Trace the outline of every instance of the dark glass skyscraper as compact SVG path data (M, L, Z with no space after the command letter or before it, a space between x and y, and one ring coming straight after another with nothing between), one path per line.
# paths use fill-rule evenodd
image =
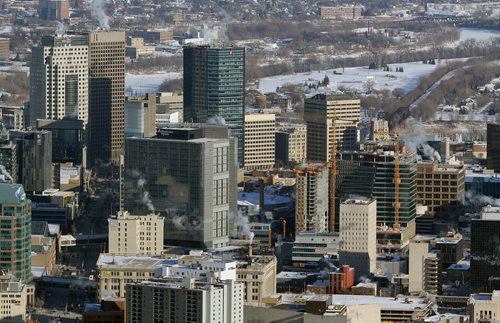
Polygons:
M230 47L196 46L196 47L184 47L184 121L199 123L217 123L221 121L220 117L224 119L226 123L231 125L232 133L238 140L238 160L241 168L243 164L243 155L244 151L243 142L244 107L245 79L245 48Z

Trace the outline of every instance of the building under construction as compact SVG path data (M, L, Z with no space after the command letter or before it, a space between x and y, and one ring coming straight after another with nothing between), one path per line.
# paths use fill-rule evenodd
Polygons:
M346 197L354 195L377 199L377 223L392 226L396 222L405 227L416 215L417 183L417 162L415 154L404 152L398 156L399 163L395 162L394 152L338 152L337 157L336 197ZM399 205L399 221L395 220L396 216L395 205ZM396 203L396 192L399 192L399 203ZM399 164L399 181L396 175ZM396 183L400 184L396 190Z
M296 198L296 233L305 232L325 233L329 231L329 218L328 214L329 206L328 190L329 176L329 170L326 164L321 163L317 164L310 163L298 166L295 169L297 181Z

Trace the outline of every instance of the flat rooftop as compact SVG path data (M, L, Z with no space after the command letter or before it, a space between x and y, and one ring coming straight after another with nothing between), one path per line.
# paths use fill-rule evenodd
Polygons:
M178 263L178 260L164 259L160 259L159 257L139 256L117 256L106 254L101 254L98 259L96 265L97 267L106 268L114 268L118 269L125 268L130 268L139 269L152 270L163 265L172 265Z
M399 298L389 297L382 297L363 295L345 295L338 294L334 295L324 295L332 298L332 305L344 305L348 306L353 305L359 305L378 304L383 312L392 310L399 311L412 311L421 310L431 305L431 302L422 297L403 297ZM281 296L281 304L295 305L300 304L304 304L308 300L313 299L317 295L295 294L275 294L268 296L271 297L276 298Z

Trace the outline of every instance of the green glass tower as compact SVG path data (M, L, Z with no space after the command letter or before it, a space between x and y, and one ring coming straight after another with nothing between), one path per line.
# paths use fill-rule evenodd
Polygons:
M5 272L11 273L24 282L31 280L31 263L30 259L31 247L31 201L27 199L22 184L14 184L0 183L0 207L1 211L0 218L0 268Z
M238 160L240 167L243 167L244 156L243 137L245 84L245 49L236 47L195 46L193 47L185 47L183 52L184 76L183 80L184 84L183 100L184 104L184 122L205 123L219 123L222 117L232 130L232 135L238 139Z

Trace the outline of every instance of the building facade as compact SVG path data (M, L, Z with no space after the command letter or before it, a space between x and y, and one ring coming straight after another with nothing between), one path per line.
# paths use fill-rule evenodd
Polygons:
M394 155L386 154L355 152L345 152L338 155L337 166L337 196L342 197L347 197L352 194L377 199L377 223L392 226L395 221L394 207L395 199L395 193L394 176L395 170ZM416 216L417 186L417 162L414 154L400 154L400 160L399 169L400 175L399 198L400 207L399 212L399 223L403 226L407 226Z
M18 171L18 182L23 184L24 188L27 192L41 192L52 187L52 135L51 131L42 130L38 131L9 131L10 138L16 142L17 149Z
M184 121L202 123L219 123L224 122L232 127L232 135L237 138L238 160L240 167L243 167L244 159L244 138L245 74L245 49L238 47L220 47L199 46L195 47L185 47L183 52L184 62L183 94L184 114Z
M34 289L29 287L20 281L8 276L0 276L0 321L14 323L22 323L26 322L26 316L28 302L34 297L33 293Z
M357 128L360 120L360 99L355 98L344 95L331 94L331 95L319 94L304 100L304 117L307 127L307 159L314 162L324 162L329 161L332 157L332 150L334 146L333 138L335 138L336 146L336 151L350 150L354 150L358 139L358 132Z
M18 173L17 146L15 143L6 138L0 138L0 164L5 168L5 172L2 168L2 172L0 172L0 176L3 176L3 181L9 181L12 183L18 183Z
M110 254L125 255L161 255L163 251L164 223L164 218L154 213L143 216L134 216L125 211L118 211L116 218L108 219L108 246Z
M165 240L170 243L189 245L201 248L216 248L226 246L229 241L229 235L232 231L232 222L229 215L237 213L236 176L237 169L236 150L236 139L230 136L228 128L223 126L208 126L196 128L164 128L155 138L127 138L125 150L125 208L133 213L157 210L165 215Z
M89 54L88 37L81 35L66 35L62 36L46 36L42 37L41 45L32 48L32 64L30 68L30 91L31 121L34 126L37 119L57 119L70 118L83 120L84 124L88 124L89 102Z
M89 120L88 153L89 166L93 165L95 161L112 162L119 164L124 142L124 109L125 87L125 32L118 32L97 31L88 33L89 55Z
M483 209L480 219L475 219L471 221L471 259L470 263L471 285L471 292L477 293L480 292L491 292L495 289L500 290L500 263L498 260L499 254L498 250L500 243L500 208L488 206Z
M31 280L31 263L30 259L31 247L31 201L27 199L22 185L18 184L12 184L0 183L0 210L1 208L0 221L1 225L0 232L2 239L0 243L0 251L2 255L0 259L0 268L3 272L12 274L23 282Z
M487 124L487 168L495 171L496 172L500 172L500 125L496 124Z
M356 273L356 277L369 274L375 271L376 266L377 244L376 234L377 226L377 200L348 199L340 203L339 231L340 245L339 255L341 264L345 264L355 268Z
M144 96L127 96L125 99L125 137L133 137L146 138L153 137L156 133L156 94L154 93L148 93Z
M246 170L263 169L270 169L274 167L275 161L275 114L247 114L244 118L244 145L245 149L244 164Z
M358 5L353 5L351 6L344 6L324 7L320 7L320 13L321 19L327 20L338 19L344 19L348 20L361 19L363 11L363 7Z
M9 60L10 56L10 38L0 38L0 60Z
M308 164L295 167L297 184L296 182L296 205L295 209L296 213L296 233L307 232L325 233L329 231L329 176L329 168L324 164Z
M46 20L53 20L62 21L66 20L70 18L70 4L69 0L39 0L39 18Z
M244 300L245 304L257 304L262 302L263 298L276 292L277 259L273 256L250 256L248 261L240 261L236 268L236 281L244 285Z
M160 280L127 285L126 302L126 318L128 323L155 322L174 322L185 323L192 322L207 323L211 322L230 323L244 323L243 306L243 284L232 281L224 281L216 283L207 283L197 282L193 279L186 278L181 280Z
M285 165L292 163L298 163L306 161L307 143L307 132L306 125L300 124L278 124L275 136L276 152L276 163L282 163Z
M441 290L441 286L440 281L441 277L441 267L438 253L432 252L430 248L430 242L433 237L417 236L409 242L409 287L408 291L411 293L416 293L424 291L433 294L438 294Z
M465 191L465 169L461 166L444 165L424 163L417 164L417 203L428 206L428 210L436 217L445 218L452 218L459 215L463 208L461 199L463 198Z
M492 322L497 321L500 317L500 290L495 290L490 293L486 293L474 294L470 295L468 309L468 313L470 316L471 322L475 323L478 322Z

